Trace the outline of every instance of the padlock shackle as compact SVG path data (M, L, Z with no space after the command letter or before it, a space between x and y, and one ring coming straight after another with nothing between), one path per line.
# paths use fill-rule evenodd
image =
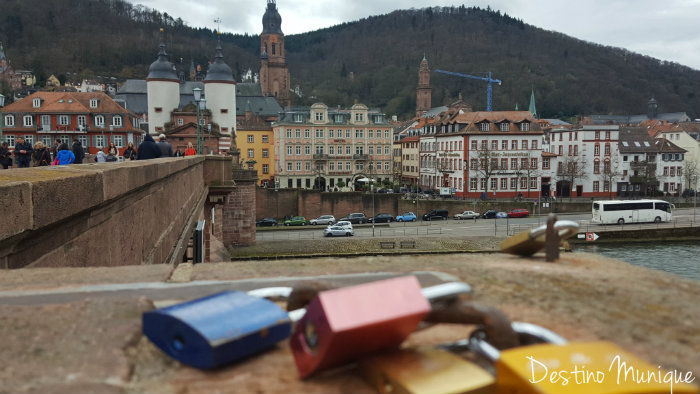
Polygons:
M568 220L557 220L554 225L554 229L558 231L559 236L561 240L565 240L577 234L580 225L576 222ZM529 232L528 237L533 240L539 240L543 242L546 234L547 226L546 224L533 229Z
M267 287L263 288L259 288L246 292L250 295L262 298L288 298L292 291L292 287Z
M472 290L471 286L463 282L448 282L441 284L432 286L421 289L423 296L431 302L440 301L444 299L448 299L461 294L469 294Z
M534 324L525 322L512 322L511 325L514 331L520 335L524 335L532 337L544 342L559 345L564 345L568 343L566 339L550 330Z

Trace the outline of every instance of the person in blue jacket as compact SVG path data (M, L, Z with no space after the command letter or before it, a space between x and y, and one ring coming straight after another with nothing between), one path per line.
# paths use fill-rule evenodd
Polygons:
M69 149L67 144L63 143L58 147L58 153L55 160L58 160L58 165L65 165L72 164L75 160L75 156L73 152Z
M161 151L154 140L152 136L148 133L146 133L143 142L139 146L137 152L137 160L142 160L153 159L161 157Z

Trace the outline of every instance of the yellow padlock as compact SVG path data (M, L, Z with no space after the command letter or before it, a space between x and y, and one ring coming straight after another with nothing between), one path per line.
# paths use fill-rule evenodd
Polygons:
M545 245L546 224L542 226L516 234L504 240L500 244L500 248L502 252L525 256L530 256L542 249ZM554 227L559 233L560 240L565 240L576 234L580 225L575 222L567 220L560 220L555 223Z
M667 371L644 361L612 343L603 341L560 344L540 344L525 346L498 351L480 338L472 337L470 341L471 348L491 359L495 363L496 389L498 393L514 393L523 394L534 393L587 394L592 393L605 394L624 393L645 394L678 393L683 394L698 393L698 387L692 384L694 378L690 371Z
M427 347L414 348L398 350L368 358L360 362L359 367L366 380L382 394L442 394L495 393L495 380L493 376L481 367L473 363L444 350Z

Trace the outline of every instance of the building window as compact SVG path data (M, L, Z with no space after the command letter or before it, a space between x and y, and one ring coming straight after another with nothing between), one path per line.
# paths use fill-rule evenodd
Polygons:
M593 181L593 192L599 192L599 181Z
M536 158L531 158L530 163L530 168L533 169L537 169L538 167L538 159Z
M157 113L161 113L163 111L162 107L155 107L154 110Z
M517 150L518 145L517 140L512 140L511 143L511 150Z
M506 178L501 178L501 190L506 190L508 185L508 179Z
M360 138L364 138L364 133L362 129L356 129L355 132L355 138L359 139Z
M90 108L97 108L98 104L98 100L96 99L91 99L90 102Z
M295 129L295 137L297 138L301 138L301 129Z
M610 156L611 152L610 144L606 142L604 152L605 156Z
M323 113L321 112L317 112L316 111L315 116L316 121L323 121L324 119Z
M300 156L302 151L301 146L302 145L296 145L295 148L295 154L298 156Z
M528 142L527 140L523 140L521 144L521 149L526 150L528 149Z
M374 134L373 130L369 129L371 130L368 130L368 138L372 139L373 137L374 139ZM378 130L378 134L380 135L381 133L382 132Z
M254 149L248 149L248 158L254 158Z
M95 118L95 126L98 127L103 127L105 126L105 122L104 117L103 115L96 115Z
M604 173L606 174L610 174L611 168L610 161L609 159L605 159L604 164Z
M476 140L472 140L471 143L471 150L477 150L477 142Z
M519 178L510 178L510 189L514 189L513 190L517 188L517 179Z
M317 129L316 128L315 133L316 138L324 138L324 130L322 129Z
M520 189L526 189L527 187L527 178L523 177L524 178L520 178Z
M499 130L505 132L509 131L509 128L510 124L504 122L499 124Z
M548 158L543 158L543 169L550 169L550 159Z
M311 138L311 134L310 129L305 129L304 132L304 138L308 139Z
M490 123L486 122L481 122L483 123L479 123L479 130L483 132L488 132L490 129Z
M247 142L250 143L254 143L254 135L247 135Z
M288 138L292 138L292 130L290 129L286 129L286 137Z
M10 148L14 148L16 143L15 142L15 136L13 135L6 135L4 136L5 142L9 143L8 144L9 149Z
M476 178L470 178L470 189L472 190L476 190L478 185L478 182Z
M490 189L494 191L497 190L498 182L498 178L491 178L490 181Z
M297 123L301 123L303 120L303 115L301 114L293 114L293 122Z
M520 125L520 130L523 131L530 131L530 123L528 122L522 122Z
M518 162L517 158L511 158L511 168L512 170L516 170L518 167L517 162Z
M67 115L59 115L58 118L58 125L63 125L61 126L69 125L70 123L70 117Z
M363 118L363 113L356 113L355 116L355 121L358 122L363 122L364 116Z
M508 159L504 158L503 157L500 161L500 169L502 170L506 170L508 167Z
M492 142L491 140L491 150L498 150L498 142L497 140L493 140Z
M269 143L269 137L267 135L263 135L262 138L262 143Z
M599 144L596 143L594 146L594 155L596 156L600 155L600 148Z
M97 135L93 137L93 146L99 149L101 149L105 147L105 139L103 135Z
M531 145L531 149L536 150L538 146L538 144L537 140L533 140Z
M6 115L4 120L5 126L10 127L14 127L15 125L15 117L12 115Z
M266 149L262 149L262 158L268 158L269 156L269 150L265 148Z
M293 167L292 163L290 162L288 162L287 165L287 171L290 172L292 171Z
M83 148L88 148L89 146L89 140L88 136L85 135L81 135L77 137L78 140L81 144ZM44 140L44 144L48 146L52 145L51 144L51 139L49 136L45 136L48 137L48 142Z
M263 164L262 167L262 173L264 174L268 174L269 172L269 165L267 164Z
M292 145L287 145L287 156L291 156L293 153L293 149Z
M611 136L611 132L610 131L606 131L605 134L605 138L606 140L610 140Z
M34 98L33 101L33 107L35 108L39 108L41 105L41 99L39 98Z
M574 156L578 156L578 145L574 145Z
M114 136L113 137L113 141L116 147L119 148L123 148L124 146L124 136L120 135L116 135Z
M33 119L32 115L27 115L23 116L23 126L26 127L32 127L33 125Z
M23 137L26 143L27 143L33 147L34 143L35 143L34 136L32 135L25 135Z
M537 178L533 177L531 178L530 179L530 189L537 189Z
M600 172L600 163L598 159L597 158L594 162L593 171L595 174L599 174Z

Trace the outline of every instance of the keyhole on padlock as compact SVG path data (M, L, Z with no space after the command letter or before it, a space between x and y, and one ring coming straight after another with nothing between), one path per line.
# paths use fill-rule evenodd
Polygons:
M185 345L185 340L179 334L172 339L172 348L177 352L181 351L184 349Z
M315 326L312 322L308 321L305 323L304 336L305 340L308 347L314 353L318 344L318 335Z

